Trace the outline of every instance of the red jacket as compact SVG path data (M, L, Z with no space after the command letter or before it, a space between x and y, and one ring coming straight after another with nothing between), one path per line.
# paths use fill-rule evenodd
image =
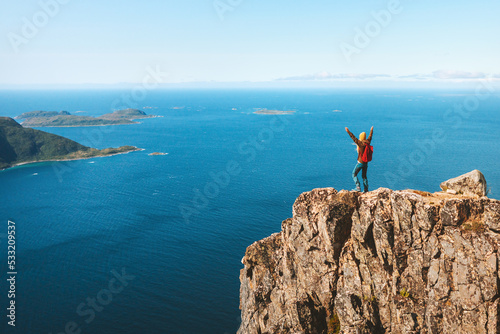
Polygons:
M362 159L363 154L366 146L370 144L372 139L373 132L373 128L372 128L368 137L366 140L361 141L354 135L348 130L349 135L356 144L358 147L358 156L357 161L361 163L364 163Z

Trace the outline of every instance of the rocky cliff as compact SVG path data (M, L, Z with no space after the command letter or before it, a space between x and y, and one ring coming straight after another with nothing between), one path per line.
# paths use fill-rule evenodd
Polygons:
M242 322L238 334L273 333L500 333L499 292L500 201L485 197L486 183L480 172L476 171L458 179L442 183L443 192L433 194L414 190L398 191L382 188L365 194L345 191L338 192L332 188L317 189L301 194L293 205L293 217L282 222L282 231L249 246L242 261L244 266L240 273Z

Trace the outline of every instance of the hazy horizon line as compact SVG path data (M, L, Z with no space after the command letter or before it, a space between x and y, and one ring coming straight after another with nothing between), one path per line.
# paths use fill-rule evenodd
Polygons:
M500 86L500 79L493 76L492 78L466 79L459 80L455 79L431 80L398 80L394 79L378 80L357 79L335 80L287 80L283 79L268 81L201 81L181 82L163 83L157 84L153 90L179 88L290 88L390 88L394 85L394 88L473 88L482 83L487 82L494 86ZM124 89L134 88L142 85L142 83L136 82L120 82L118 83L20 83L14 84L0 83L0 90L37 89Z

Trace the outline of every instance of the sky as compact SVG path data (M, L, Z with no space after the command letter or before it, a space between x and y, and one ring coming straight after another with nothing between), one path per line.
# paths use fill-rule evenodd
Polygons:
M1 1L0 9L0 85L5 86L58 84L62 85L138 83L154 79L162 83L182 83L205 82L210 83L267 82L276 83L305 82L472 82L486 79L500 82L500 44L497 37L500 32L500 0L461 1L441 0L359 0L355 1L325 0L103 0L24 0L20 1Z

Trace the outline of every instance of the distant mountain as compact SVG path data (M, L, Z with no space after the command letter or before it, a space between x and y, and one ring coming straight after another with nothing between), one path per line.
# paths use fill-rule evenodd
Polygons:
M133 109L129 108L130 109L126 109L120 110L100 116L100 118L117 119L134 119L147 118L154 117L156 116L148 115L142 111L137 109Z
M64 115L70 115L70 113L66 111L57 112L55 111L33 111L31 112L26 112L14 118L17 119L25 119L37 117L50 117Z
M41 117L34 117L26 119L21 124L26 127L68 127L91 126L121 125L124 124L135 124L136 122L131 121L127 119L105 119L87 116L65 115L57 115L59 116Z
M0 117L0 170L24 163L46 161L79 159L110 155L138 150L138 148L131 146L123 146L119 148L111 148L100 150L82 145L69 139L42 131L23 127L13 119L8 117Z
M69 112L65 111L58 112L54 111L35 111L23 113L15 118L24 120L21 125L28 127L57 127L80 126L103 126L110 125L137 124L133 120L138 119L156 117L155 115L148 115L143 111L136 109L123 109L97 117L71 115Z

